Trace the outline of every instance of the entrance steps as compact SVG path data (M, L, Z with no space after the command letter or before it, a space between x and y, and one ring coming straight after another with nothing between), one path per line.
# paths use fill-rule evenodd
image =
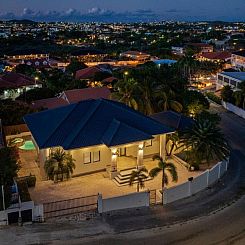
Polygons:
M121 186L125 186L127 185L128 187L130 180L130 178L132 171L136 170L136 168L128 168L130 169L121 170L117 176L113 179L113 181L116 185L120 187ZM152 179L149 175L148 173L144 173L148 176L144 181L147 181ZM134 181L134 183L137 183L137 181Z

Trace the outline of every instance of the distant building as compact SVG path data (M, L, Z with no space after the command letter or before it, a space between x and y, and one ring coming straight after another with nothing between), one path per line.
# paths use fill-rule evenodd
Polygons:
M2 93L0 94L0 98L3 99L7 99L9 98L14 99L19 96L19 95L25 91L27 91L37 87L42 87L42 83L39 81L32 78L19 73L9 72L10 73L6 73L1 76L0 77L0 90Z
M216 90L220 90L223 86L227 85L231 86L232 89L236 90L238 88L238 84L245 80L245 72L222 72L217 74Z
M17 61L21 62L23 60L42 59L47 59L49 58L49 54L45 52L39 50L33 49L23 49L21 50L17 50L9 52L5 55L5 59L7 59L9 61Z
M213 46L209 44L203 43L190 43L186 45L188 46L186 47L189 47L195 50L199 53L212 52L213 52Z
M231 60L231 62L232 66L236 67L234 68L242 69L240 68L245 69L245 50L243 50L236 52L232 53Z
M120 54L121 57L131 59L131 60L144 61L150 60L151 55L143 52L137 51L127 51Z
M29 59L27 60L22 60L21 64L23 64L34 67L35 68L50 68L50 63L48 59Z
M202 53L198 55L198 60L204 61L219 62L229 62L231 59L231 53L226 51L222 51L220 52L208 52Z
M184 47L180 46L172 46L171 49L172 53L176 55L184 55Z
M87 63L88 62L97 62L102 61L109 55L105 53L95 49L86 49L82 48L79 50L75 51L70 54L70 58L73 59L77 59L81 62Z

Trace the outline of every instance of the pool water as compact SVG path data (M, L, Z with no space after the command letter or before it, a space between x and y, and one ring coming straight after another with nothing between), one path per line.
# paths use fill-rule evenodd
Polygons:
M19 148L23 150L35 150L35 147L32 141L30 139L29 141L25 141L24 145L20 146Z

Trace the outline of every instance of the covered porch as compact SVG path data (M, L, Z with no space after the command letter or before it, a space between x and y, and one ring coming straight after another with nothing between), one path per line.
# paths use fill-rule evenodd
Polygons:
M158 154L164 159L166 159L166 140L167 134L160 135L156 135L151 139L143 141L122 145L115 147L110 147L111 155L111 163L106 166L106 170L109 175L109 178L112 179L116 177L120 172L124 170L137 168L146 167L147 169L146 163L150 161L154 155Z

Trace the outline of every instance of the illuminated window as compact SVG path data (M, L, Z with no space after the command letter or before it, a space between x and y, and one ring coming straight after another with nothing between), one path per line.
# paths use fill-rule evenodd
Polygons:
M91 152L85 152L83 155L84 160L84 164L92 163L91 162Z
M100 151L95 151L97 152L93 152L93 162L99 162L100 160Z
M145 141L145 147L149 147L152 146L152 140L149 140Z

